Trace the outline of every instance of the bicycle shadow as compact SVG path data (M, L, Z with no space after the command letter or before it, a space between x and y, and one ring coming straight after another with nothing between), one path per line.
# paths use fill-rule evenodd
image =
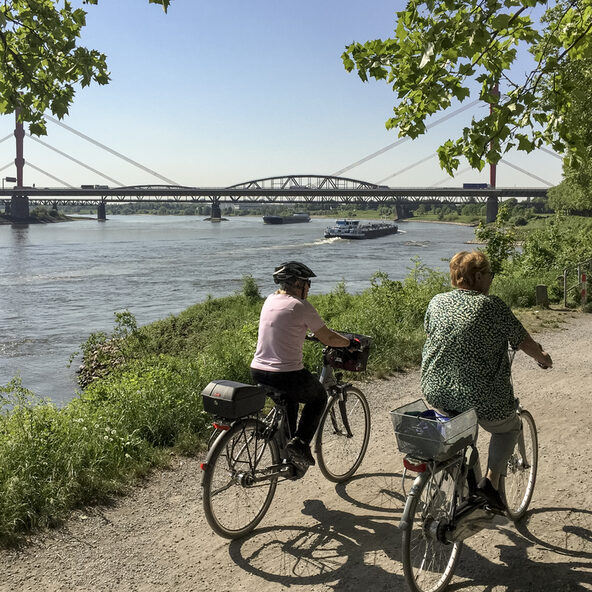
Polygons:
M588 592L592 585L592 511L570 508L540 508L528 512L526 519L518 525L510 525L499 530L507 537L510 543L498 543L493 547L499 550L499 563L495 563L470 548L470 538L462 554L455 575L465 581L453 580L449 590L462 590L474 585L485 592L493 590L510 590L514 592ZM557 528L548 528L548 522L537 519L549 513L560 514L553 521ZM562 561L553 561L558 556Z
M402 513L407 498L402 492L401 482L404 476L400 473L392 473L376 472L356 475L346 482L335 485L335 491L340 498L358 508L377 512L392 513ZM406 488L408 492L414 480L406 478Z
M396 523L385 521L383 516L361 516L340 510L328 509L320 499L309 499L304 502L302 513L313 518L317 522L311 526L273 526L257 530L243 539L230 542L229 554L234 563L246 572L283 586L324 584L338 591L367 589L378 590L395 589L403 587L403 577L380 566L380 562L393 567L400 557L399 532Z

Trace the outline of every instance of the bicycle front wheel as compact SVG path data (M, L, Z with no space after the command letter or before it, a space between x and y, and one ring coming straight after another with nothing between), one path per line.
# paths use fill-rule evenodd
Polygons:
M515 521L520 520L524 515L530 503L534 490L538 464L538 442L535 422L531 414L524 409L520 414L522 422L522 429L517 443L507 465L507 474L500 479L500 492L505 498L508 515Z
M266 427L263 423L254 419L247 419L239 422L215 442L204 468L202 484L203 507L206 519L211 528L222 537L233 539L241 537L253 530L263 518L269 508L277 488L277 477L268 477L264 474L270 467L279 465L279 453L276 441L264 439L261 435Z
M343 397L336 395L331 398L321 418L316 439L316 448L318 464L323 475L331 481L339 483L349 479L359 467L363 459L367 449L370 433L370 412L368 403L363 393L357 388L350 386L343 389Z
M414 592L440 592L445 589L452 577L462 548L462 542L450 543L445 538L455 504L456 486L456 477L460 469L459 464L454 466L424 472L415 482L406 503L402 523L402 560L405 579L410 590Z

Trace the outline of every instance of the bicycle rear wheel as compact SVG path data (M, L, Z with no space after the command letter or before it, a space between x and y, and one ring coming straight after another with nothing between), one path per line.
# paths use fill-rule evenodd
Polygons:
M508 515L515 521L519 521L524 515L533 496L538 464L538 442L535 422L531 414L524 409L520 414L522 425L520 436L507 466L507 474L500 479L500 491L506 502Z
M316 438L316 449L318 464L323 475L332 482L342 482L350 478L360 466L367 449L370 433L370 412L368 403L363 393L357 388L350 386L344 389L342 401L338 395L331 398L321 418Z
M462 542L449 543L445 536L455 504L456 488L456 477L460 468L459 464L451 467L436 469L433 475L429 470L421 474L415 482L406 503L402 525L402 560L405 579L410 590L414 592L439 592L445 589L452 577L462 549Z
M211 528L222 537L233 539L241 537L254 529L264 517L273 499L277 484L277 477L265 478L264 473L270 466L279 464L279 453L276 441L264 439L261 435L266 427L263 423L254 419L247 419L237 423L219 439L215 442L205 465L202 483L203 506L206 519Z

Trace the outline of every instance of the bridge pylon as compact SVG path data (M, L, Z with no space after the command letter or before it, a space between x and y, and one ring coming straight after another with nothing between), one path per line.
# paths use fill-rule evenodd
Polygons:
M100 221L105 221L107 220L106 213L106 206L105 202L102 202L98 204L97 209L97 220Z

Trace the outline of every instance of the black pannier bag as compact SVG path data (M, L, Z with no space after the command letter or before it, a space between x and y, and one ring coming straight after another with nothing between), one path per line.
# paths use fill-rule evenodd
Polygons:
M205 411L216 416L228 419L236 419L256 413L264 408L267 390L265 387L250 385L227 380L211 381L202 391L203 405Z

